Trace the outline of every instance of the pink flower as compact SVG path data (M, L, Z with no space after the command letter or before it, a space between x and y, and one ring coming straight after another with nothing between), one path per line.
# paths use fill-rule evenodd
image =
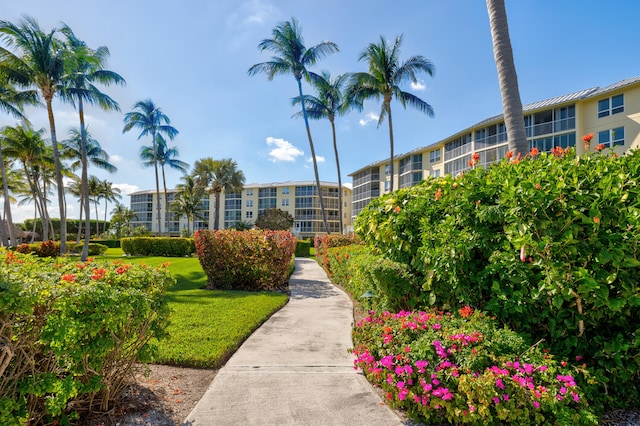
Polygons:
M502 379L498 378L495 383L496 387L503 390L504 388L505 390L505 385L503 384Z
M503 394L502 398L504 401L508 401L509 399L509 398L508 394Z
M540 408L540 403L538 401L534 401L533 404L535 408Z
M575 402L579 402L580 398L578 394L576 392L572 392L572 395Z
M494 403L495 405L496 403L496 405L500 403L500 399L497 397L493 397L492 399Z

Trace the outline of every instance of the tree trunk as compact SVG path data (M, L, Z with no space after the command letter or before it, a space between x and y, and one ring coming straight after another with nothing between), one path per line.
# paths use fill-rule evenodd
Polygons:
M335 126L333 117L330 119L332 130L333 142L334 152L336 160L336 164L338 177L338 189L339 211L339 230L340 234L344 234L343 225L343 217L342 204L343 204L342 197L342 191L341 174L339 158L337 146L337 142Z
M51 141L53 149L55 169L56 181L58 196L58 200L60 215L60 255L66 254L66 217L64 197L64 187L62 175L60 157L57 142L55 123L52 106L52 96L46 97L46 101L51 135Z
M84 210L86 215L84 244L81 253L81 261L86 261L88 257L88 253L90 232L90 206L89 199L88 176L88 165L86 141L86 129L84 117L82 97L78 102L78 107L80 124L81 140L81 164L82 168L81 175L81 206L80 211ZM78 228L78 234L80 234L80 228Z
M390 164L389 168L390 174L390 186L389 192L393 192L394 188L394 142L393 129L391 107L391 100L384 99L387 107L388 119L389 130L390 144Z
M161 215L160 188L159 183L158 163L157 158L156 135L155 130L152 134L153 142L152 146L153 152L153 157L155 173L156 191L157 201L156 199L157 211L157 217L158 235L161 236L163 235L161 224L162 226Z
M214 228L214 230L219 230L219 223L220 209L221 191L216 190L214 193L215 207Z
M165 224L168 235L170 235L169 228L169 219L168 202L168 198L166 182L165 174L164 165L162 165L162 175L164 194L164 204Z
M328 225L322 192L318 170L317 161L309 124L302 90L301 80L297 78L297 80L303 115L304 119L313 162L314 170L315 177L321 212L323 222L326 234L330 234L330 230Z
M0 145L0 166L2 174L3 186L4 208L4 213L6 218L7 226L7 231L9 232L2 236L3 240L3 244L6 246L11 245L17 246L14 233L9 194L7 178L5 165L3 156L2 152L2 148Z
M510 39L504 0L486 0L490 24L495 59L503 107L503 112L508 141L508 149L515 155L520 154L524 156L529 150L524 123L524 116L519 92L517 76Z

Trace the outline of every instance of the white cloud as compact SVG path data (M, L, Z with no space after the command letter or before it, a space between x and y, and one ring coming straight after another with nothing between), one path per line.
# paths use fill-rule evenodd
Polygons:
M365 115L365 118L359 120L359 124L362 126L366 126L373 122L378 122L379 118L379 116L373 112L370 112Z
M121 203L128 206L129 202L125 201L124 197L132 193L141 190L138 186L126 183L122 183L116 184L111 185L115 188L121 189L120 190L124 200L121 200Z
M266 142L268 146L274 146L276 147L269 152L270 160L268 160L274 162L283 161L294 162L297 157L304 155L304 152L289 142L283 139L279 138L267 137Z
M426 85L421 81L414 82L412 82L410 86L412 90L422 91L426 90Z
M123 159L123 157L119 155L115 154L109 156L109 161L114 164L121 163Z
M316 155L316 161L319 163L324 163L325 161L325 157ZM308 162L306 163L311 163L313 162L313 158L311 157L309 157L306 161Z

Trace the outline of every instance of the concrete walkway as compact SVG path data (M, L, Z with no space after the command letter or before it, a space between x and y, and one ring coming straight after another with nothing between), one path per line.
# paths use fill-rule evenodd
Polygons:
M352 347L351 330L353 319L353 308L350 298L330 282L321 267L312 259L297 258L295 271L290 280L291 298L287 305L275 314L249 337L218 373L206 392L184 422L183 426L240 425L378 425L391 426L404 423L384 404L362 374L353 369L353 356L346 351Z

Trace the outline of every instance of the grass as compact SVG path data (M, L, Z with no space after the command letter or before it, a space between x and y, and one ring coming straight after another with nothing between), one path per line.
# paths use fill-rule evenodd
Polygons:
M158 347L158 354L153 361L157 363L200 368L215 368L221 366L251 333L287 302L287 295L274 292L263 292L257 293L221 290L209 290L202 288L207 285L207 280L197 258L135 257L127 257L123 260L132 263L143 263L154 267L165 262L170 262L169 269L178 282L168 290L169 305L172 311L167 337L155 342ZM96 260L111 260L122 257L122 249L108 249L104 256L95 256Z

